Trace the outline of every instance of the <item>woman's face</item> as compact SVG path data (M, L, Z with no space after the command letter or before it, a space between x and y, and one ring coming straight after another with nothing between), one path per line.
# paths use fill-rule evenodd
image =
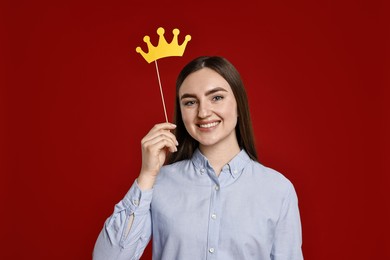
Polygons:
M204 68L190 74L183 82L179 90L179 98L182 117L185 127L188 132L193 138L199 142L201 149L207 147L218 146L222 148L228 148L237 147L238 144L235 129L237 122L237 103L231 88L227 81L214 70L208 68Z

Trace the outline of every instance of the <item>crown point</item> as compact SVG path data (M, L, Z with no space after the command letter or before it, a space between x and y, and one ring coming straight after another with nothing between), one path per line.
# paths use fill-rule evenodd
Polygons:
M164 28L160 27L157 29L157 34L160 36L162 36L165 32Z
M141 52L141 48L139 47L137 47L136 50L137 53L140 53Z
M191 36L190 35L186 35L185 38L186 41L190 41L191 40Z
M148 36L144 36L143 41L147 43L148 42L150 42L150 37Z
M172 31L174 35L178 35L180 33L179 29L176 28Z

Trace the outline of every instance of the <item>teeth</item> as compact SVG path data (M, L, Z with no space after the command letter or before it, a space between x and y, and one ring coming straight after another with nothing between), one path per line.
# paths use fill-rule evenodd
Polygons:
M212 122L214 123L202 124L198 125L202 128L210 128L215 126L219 124L219 122Z

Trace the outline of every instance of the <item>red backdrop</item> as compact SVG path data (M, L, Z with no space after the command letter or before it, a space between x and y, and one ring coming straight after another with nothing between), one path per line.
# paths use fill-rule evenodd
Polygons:
M147 34L156 42L156 28L165 27L167 40L172 38L171 30L177 26L181 31L180 40L187 34L193 35L184 56L160 60L159 65L169 116L172 120L175 78L182 66L199 55L223 55L233 62L241 73L247 88L261 163L281 171L294 183L299 197L303 229L303 248L305 259L318 260L341 259L389 259L389 169L385 164L389 149L387 111L385 107L389 92L389 22L385 20L389 10L379 1L208 1L204 0L189 2L173 1L112 1L108 3L93 1L2 1L1 13L3 37L0 44L1 72L1 180L2 199L1 259L90 259L94 243L105 220L111 213L115 204L123 197L137 175L140 167L140 140L154 124L164 120L154 64L147 64L135 50L137 46L146 47L141 38ZM143 259L151 259L149 246Z

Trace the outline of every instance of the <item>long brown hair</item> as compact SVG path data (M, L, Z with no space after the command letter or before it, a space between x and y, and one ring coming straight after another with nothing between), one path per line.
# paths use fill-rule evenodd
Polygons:
M223 77L227 81L231 88L236 100L238 113L238 122L236 128L236 133L239 146L246 151L251 158L257 161L257 154L254 141L253 129L250 117L247 95L240 74L232 64L225 58L217 56L202 56L193 60L186 65L179 74L176 83L176 98L174 118L174 122L177 126L174 132L179 144L177 153L171 153L167 160L167 164L172 163L182 160L191 158L195 150L199 145L197 141L191 137L185 128L180 109L179 90L184 80L192 73L204 68L208 68L213 70Z

